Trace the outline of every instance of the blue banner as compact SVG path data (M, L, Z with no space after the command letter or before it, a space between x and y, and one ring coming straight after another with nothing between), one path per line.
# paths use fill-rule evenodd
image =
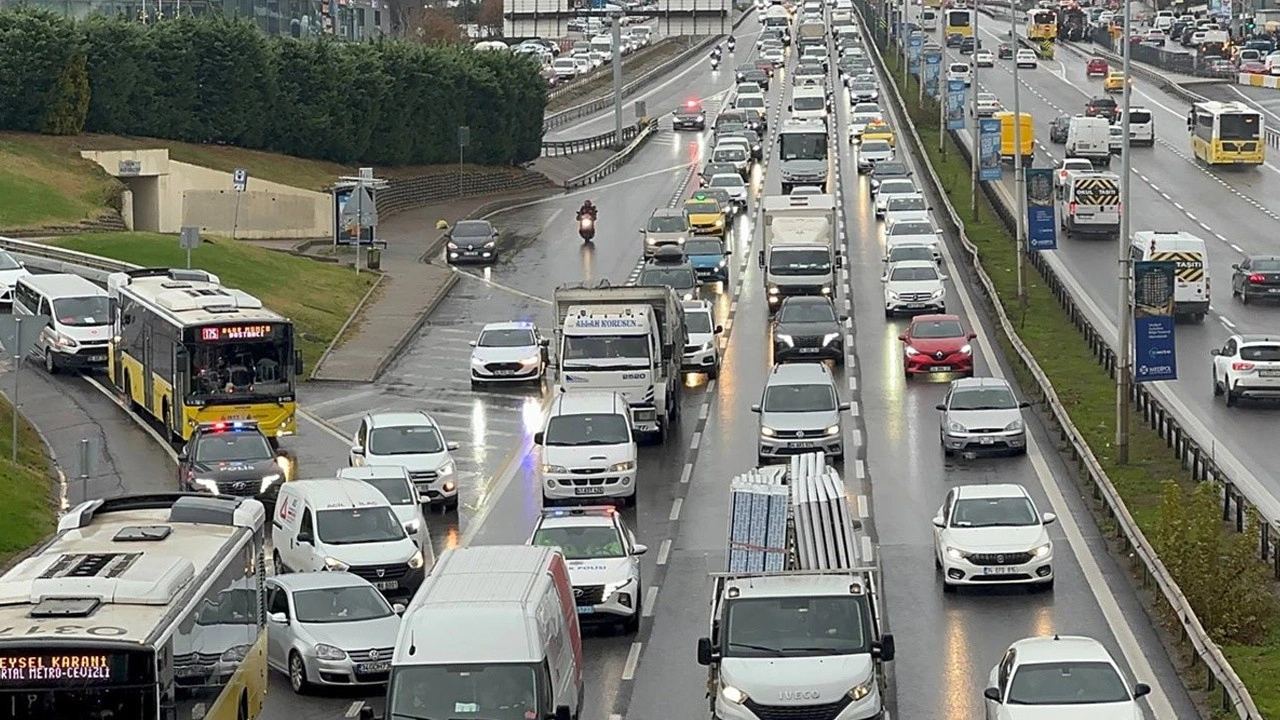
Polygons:
M963 80L953 79L947 79L947 99L946 106L947 130L963 130L965 126L965 114L964 110L965 88Z
M924 54L924 69L923 82L925 92L931 97L938 97L939 93L939 83L941 63L941 54L935 51Z
M1001 121L993 118L982 118L979 124L979 156L980 160L979 179L983 181L999 181L1003 175L1000 160Z
M1136 261L1133 266L1134 344L1135 382L1144 382L1173 380L1177 378L1174 306L1174 296L1176 263L1167 261Z
M1049 168L1025 168L1026 205L1028 214L1027 223L1027 251L1056 250L1056 225L1053 180L1053 170Z
M920 73L920 60L923 41L923 36L912 35L909 39L907 51L908 61L908 72L913 75L919 77Z

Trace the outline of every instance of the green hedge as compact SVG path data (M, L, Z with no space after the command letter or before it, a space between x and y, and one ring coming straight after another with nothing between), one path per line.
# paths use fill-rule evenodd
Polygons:
M338 162L395 166L457 162L457 126L471 126L467 162L495 165L523 163L540 155L546 86L533 62L504 53L476 52L461 46L428 46L394 39L362 44L269 37L248 22L218 15L187 17L146 24L99 16L77 21L46 11L20 7L0 12L0 129L65 134L82 131L239 146Z

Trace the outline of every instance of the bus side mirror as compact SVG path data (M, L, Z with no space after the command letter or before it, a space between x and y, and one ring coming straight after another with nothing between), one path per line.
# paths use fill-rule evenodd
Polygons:
M304 372L304 364L300 350L295 350L294 355L294 367L296 376L301 376Z

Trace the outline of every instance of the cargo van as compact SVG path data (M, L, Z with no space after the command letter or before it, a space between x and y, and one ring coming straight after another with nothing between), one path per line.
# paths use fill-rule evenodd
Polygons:
M557 548L529 546L476 546L446 550L403 616L393 656L386 705L386 718L463 718L565 720L579 718L583 703L583 654L577 610L566 562ZM372 720L378 716L367 705L360 713L361 720Z
M792 91L791 103L788 108L792 118L799 120L826 120L828 112L828 103L825 89L821 86L815 85L794 87Z
M1111 158L1110 145L1110 125L1107 119L1100 117L1074 116L1069 122L1065 152L1067 158L1081 158L1088 159L1096 165L1101 164L1109 167Z
M1011 159L1017 154L1021 154L1023 167L1030 167L1034 158L1034 135L1033 118L1031 114L1025 112L1021 113L1021 123L1020 134L1021 152L1015 151L1014 113L1009 111L1000 111L993 114L993 118L1000 120L1001 124L1001 137L1000 154L1002 159Z
M410 539L389 501L379 489L361 480L338 479L288 481L281 486L272 520L273 564L277 573L333 570L351 572L369 581L390 599L406 599L413 596L429 569L423 551Z
M341 468L336 472L337 478L361 481L370 484L381 492L388 500L394 513L404 528L407 535L425 552L428 567L432 564L433 554L428 527L422 511L422 500L405 466L385 465L373 465Z
M636 493L637 446L632 432L633 422L630 405L624 396L615 392L576 390L559 394L552 402L544 430L535 434L534 442L542 447L544 504L549 505L559 501L615 499L623 503L634 500Z
M1183 231L1147 231L1133 232L1129 254L1132 261L1169 261L1175 264L1174 313L1177 319L1202 323L1210 307L1210 288L1208 256L1204 239Z
M602 53L608 57L612 57L613 53L612 35L598 35L590 40L590 51Z
M1100 235L1118 239L1120 231L1120 179L1118 175L1108 172L1090 172L1079 171L1068 174L1058 195L1060 226L1068 238L1078 235Z
M70 274L48 274L20 276L14 284L12 310L14 315L43 316L50 318L45 328L30 351L31 355L43 361L45 369L52 374L63 368L105 367L112 330L110 299L106 290L81 277Z

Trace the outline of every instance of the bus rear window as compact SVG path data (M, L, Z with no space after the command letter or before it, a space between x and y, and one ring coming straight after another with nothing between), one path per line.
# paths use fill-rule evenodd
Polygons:
M1219 121L1219 135L1221 140L1255 140L1260 138L1260 118L1256 115L1221 115Z

